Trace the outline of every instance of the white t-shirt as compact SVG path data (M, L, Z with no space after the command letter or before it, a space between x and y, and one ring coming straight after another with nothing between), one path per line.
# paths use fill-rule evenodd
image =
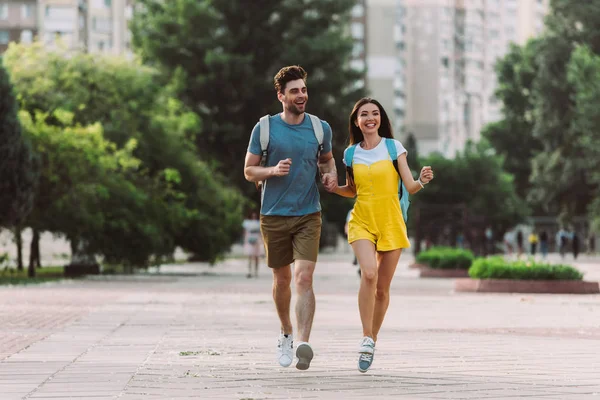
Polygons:
M356 146L353 160L353 164L364 164L368 166L376 162L384 160L392 160L388 152L385 142L386 139L382 139L378 145L375 148L368 150L363 149L359 144ZM394 143L396 147L396 151L398 156L404 153L407 153L407 151L404 147L399 141L394 139ZM347 148L344 152L344 156L343 160L345 165L346 154Z

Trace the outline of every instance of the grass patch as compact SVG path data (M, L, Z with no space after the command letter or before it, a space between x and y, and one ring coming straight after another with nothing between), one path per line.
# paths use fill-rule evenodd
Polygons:
M435 269L455 269L468 270L471 266L475 257L471 251L462 249L447 247L439 247L433 247L425 251L419 253L415 260L419 263L424 264Z
M62 266L50 266L36 269L36 278L29 278L27 275L27 268L21 271L11 268L6 268L0 271L0 285L15 285L36 284L59 280L63 279L64 269Z
M469 270L469 277L479 279L503 279L526 280L583 280L583 274L572 266L566 265L553 265L545 263L537 263L533 261L517 261L509 262L500 257L491 257L487 258L480 258L474 261L473 265Z

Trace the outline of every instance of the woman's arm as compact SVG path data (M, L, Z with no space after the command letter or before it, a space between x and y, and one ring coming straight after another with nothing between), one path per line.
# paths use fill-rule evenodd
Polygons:
M422 168L419 179L421 183L419 181L415 181L413 177L409 167L407 161L406 153L402 153L398 158L398 164L401 177L404 184L406 188L411 195L416 193L422 189L425 184L429 183L430 180L433 179L433 173L431 167L427 166Z
M352 198L356 197L356 189L353 181L350 177L348 173L346 173L346 185L341 187L336 185L331 191L331 192L339 195L343 197L347 197Z

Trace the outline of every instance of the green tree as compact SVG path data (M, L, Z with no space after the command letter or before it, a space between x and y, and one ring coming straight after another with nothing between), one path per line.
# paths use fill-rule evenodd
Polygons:
M427 216L427 206L442 207L464 205L472 216L486 218L486 224L493 225L495 232L500 232L521 221L527 216L527 207L524 201L516 194L513 176L503 170L503 157L496 154L494 150L484 138L477 145L469 142L463 152L458 154L454 159L448 159L438 154L433 154L423 159L421 164L433 166L435 173L435 179L416 195L411 196L412 208L421 207Z
M170 95L170 87L165 87L157 72L134 61L107 56L69 53L65 50L47 51L40 43L29 46L11 45L5 57L15 84L22 108L34 117L37 110L45 110L45 124L65 127L53 111L62 107L72 113L72 123L66 126L88 126L100 121L104 137L119 149L125 149L133 142L132 155L141 162L137 169L126 171L124 179L107 177L103 184L104 198L96 197L91 190L62 200L66 206L75 207L84 200L89 206L90 214L82 217L87 224L68 219L86 231L84 235L88 250L105 255L105 260L133 265L148 265L150 255L155 259L170 252L177 245L205 260L213 261L228 248L239 232L242 218L241 209L243 202L238 192L226 188L207 194L206 188L224 186L224 178L200 161L190 140L200 127L200 119ZM200 219L210 219L213 225L221 227L222 234L215 234L210 224L196 222ZM209 203L230 205L216 214ZM77 246L80 240L71 238L73 246ZM197 237L198 241L191 241L189 237ZM55 200L47 195L49 201Z
M570 144L581 150L581 166L587 170L589 182L595 186L594 199L589 207L589 213L596 229L600 231L600 129L600 115L597 110L600 103L600 55L594 54L588 46L580 46L573 53L567 69L567 75L568 81L575 90L574 103L574 114L571 123L571 130L578 133L575 139L576 143Z
M584 214L593 198L596 188L590 177L588 162L583 156L585 149L581 147L580 135L587 135L590 133L579 131L573 121L576 111L575 104L576 98L575 89L567 77L568 64L574 49L581 44L588 44L593 54L600 54L600 43L597 32L600 28L600 2L575 2L564 0L552 0L551 11L546 20L546 30L537 47L538 71L534 84L535 120L534 133L543 145L543 151L536 156L533 162L532 180L535 184L532 197L550 207L554 206L560 214L560 221L566 223L572 216Z
M504 156L505 164L504 169L515 177L515 186L517 193L521 198L526 199L532 186L530 179L532 168L532 161L535 155L542 150L542 142L533 134L534 124L534 101L532 93L533 85L538 69L536 59L538 42L534 38L521 47L511 43L509 51L495 66L498 82L498 88L495 95L502 103L503 120L486 125L481 135L487 138L498 154Z
M334 154L338 162L338 170L342 170L342 152L347 143L347 117L355 101L364 95L364 90L356 83L363 75L349 68L353 39L347 34L351 10L356 0L329 0L306 2L275 0L244 2L224 0L176 0L167 2L159 0L139 0L140 7L132 22L133 42L147 63L160 66L173 81L179 98L201 117L204 125L196 140L197 149L203 158L212 160L246 194L258 199L254 186L245 181L241 171L251 131L261 116L268 113L274 114L282 110L273 87L273 76L284 65L300 64L308 71L309 111L328 121L333 128ZM332 196L323 196L324 203L333 202L329 210L337 200ZM344 221L343 209L335 219Z
M18 226L31 210L35 186L37 179L32 152L29 144L23 136L17 114L18 108L9 77L0 59L0 100L0 210L0 227L9 227Z

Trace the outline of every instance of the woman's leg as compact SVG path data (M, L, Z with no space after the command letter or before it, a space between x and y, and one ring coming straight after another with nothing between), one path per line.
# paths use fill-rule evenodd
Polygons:
M389 293L392 280L402 251L401 249L384 252L378 252L377 256L378 262L378 276L377 280L375 302L372 331L374 336L372 337L376 343L377 340L377 336L383 322L389 303L390 298Z
M351 245L356 256L361 272L361 280L358 298L359 311L363 329L363 336L373 337L373 318L377 285L377 262L375 245L370 240L356 240Z

